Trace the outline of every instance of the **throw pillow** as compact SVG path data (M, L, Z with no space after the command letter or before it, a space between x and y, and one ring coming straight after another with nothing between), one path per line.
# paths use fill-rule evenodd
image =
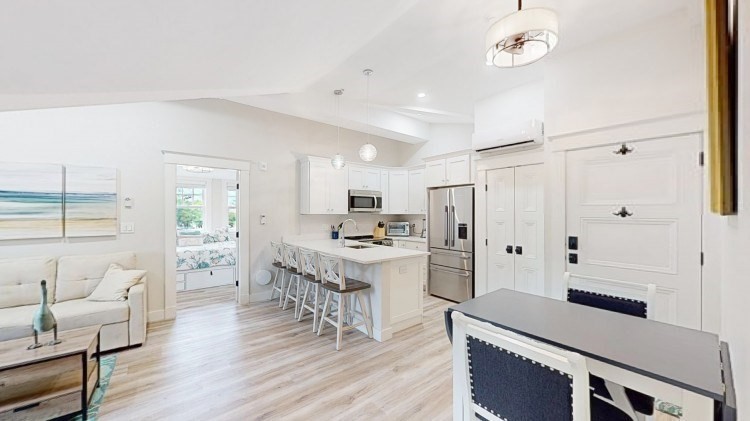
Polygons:
M138 283L147 272L143 270L126 270L118 264L113 263L109 267L103 278L94 290L86 299L90 301L124 301L127 297L129 288Z

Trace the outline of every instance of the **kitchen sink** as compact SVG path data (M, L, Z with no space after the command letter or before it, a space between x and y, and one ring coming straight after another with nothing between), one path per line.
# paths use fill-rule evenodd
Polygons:
M348 245L350 246L346 246L346 248L357 249L362 249L373 248L376 246L360 245Z

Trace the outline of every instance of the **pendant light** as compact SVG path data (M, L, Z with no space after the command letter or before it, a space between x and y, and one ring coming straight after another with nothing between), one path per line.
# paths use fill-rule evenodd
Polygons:
M337 132L337 151L341 150L340 149L340 104L341 96L345 90L341 89L333 90L336 96ZM338 152L331 158L331 164L335 169L340 170L345 167L345 161L344 156Z
M518 67L530 64L540 59L553 50L558 43L558 22L557 15L554 11L544 8L536 8L522 9L522 0L518 0L518 10L494 23L486 33L486 64L502 68Z
M362 160L367 162L371 162L376 158L377 154L377 150L375 146L370 143L370 135L371 134L367 133L367 143L362 146L359 151L359 155ZM370 122L370 77L374 71L370 69L364 69L363 72L367 79L366 98L366 122L369 129Z

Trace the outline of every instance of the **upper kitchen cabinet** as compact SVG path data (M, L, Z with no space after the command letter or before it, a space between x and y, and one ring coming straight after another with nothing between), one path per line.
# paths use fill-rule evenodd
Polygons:
M349 172L344 169L338 171L332 167L329 158L308 157L301 161L300 176L300 214L348 214L348 202Z
M389 214L390 212L389 175L389 170L380 170L380 183L382 195L382 207L381 214Z
M349 171L348 188L352 190L362 190L381 191L381 170L377 168L358 166L349 166Z
M465 154L431 160L426 161L425 178L425 183L426 187L438 187L467 184L471 184L471 154L467 153Z
M408 204L408 213L413 214L426 214L426 198L425 175L425 169L415 169L409 171L408 195L409 199Z
M389 172L389 214L409 214L409 171L405 170L393 170Z

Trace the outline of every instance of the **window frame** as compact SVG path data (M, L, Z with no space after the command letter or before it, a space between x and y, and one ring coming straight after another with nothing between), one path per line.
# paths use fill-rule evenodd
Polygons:
M183 230L198 229L204 232L208 227L209 217L207 203L209 199L209 192L208 185L204 183L188 182L177 182L175 190L175 210L176 214L180 209L201 209L201 227L179 227L179 219L176 220L178 231ZM178 193L179 189L191 189L194 197L196 188L202 190L202 201L200 205L190 205L180 204L179 196L182 196L184 202L185 193Z

